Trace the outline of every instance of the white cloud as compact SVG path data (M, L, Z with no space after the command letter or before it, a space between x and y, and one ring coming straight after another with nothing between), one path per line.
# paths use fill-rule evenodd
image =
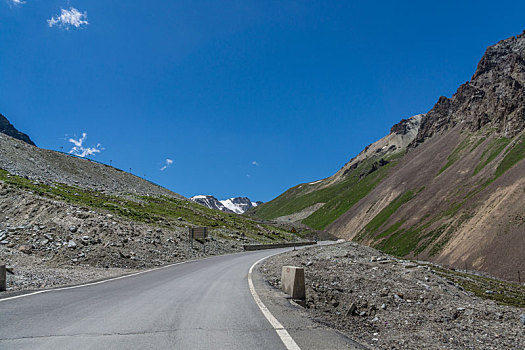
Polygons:
M159 170L163 171L167 169L167 168L173 164L173 160L169 159L166 159L165 161L165 165Z
M89 24L87 17L87 12L82 13L78 10L76 8L70 7L70 10L62 9L61 8L61 12L60 16L54 17L54 15L51 19L47 20L49 27L57 26L67 30L72 27L78 28L84 25L84 26Z
M251 164L255 166L259 166L259 163L256 161L252 161L252 163Z
M87 139L87 133L82 133L82 137L77 140L78 139L69 138L69 142L73 143L74 145L70 151L68 152L71 154L81 157L85 157L96 153L100 153L103 149L100 144L95 145L97 146L91 147L84 147L84 143Z
M8 2L12 4L17 5L25 4L26 2L27 1L19 0L8 0Z

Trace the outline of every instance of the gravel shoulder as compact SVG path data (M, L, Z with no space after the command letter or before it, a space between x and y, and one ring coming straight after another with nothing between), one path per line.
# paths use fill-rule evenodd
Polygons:
M16 274L7 274L7 292L0 292L0 299L3 298L38 290L76 285L104 280L129 274L142 271L138 269L108 268L96 268L88 266L56 268L51 268L41 267L35 264L30 267L24 266L17 266L14 270Z
M333 327L350 338L372 349L525 349L525 313L522 308L499 305L495 301L478 297L450 279L442 277L443 273L426 264L420 264L386 255L374 249L351 242L327 246L312 247L271 257L258 268L270 284L278 289L282 265L305 266L307 314L316 322Z

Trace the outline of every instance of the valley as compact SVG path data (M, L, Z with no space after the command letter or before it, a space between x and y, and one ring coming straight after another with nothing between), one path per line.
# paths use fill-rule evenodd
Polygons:
M72 154L37 147L30 136L16 129L5 116L0 115L0 266L7 266L7 290L0 293L0 338L0 348L68 348L89 342L88 349L111 345L117 348L181 348L392 349L517 349L525 347L525 258L525 32L489 46L469 81L461 85L451 97L441 96L429 111L399 120L386 136L365 147L331 176L299 184L264 203L241 195L221 200L207 193L188 198L146 179L108 164ZM303 307L281 292L281 274L284 266L304 267L306 299L298 301ZM246 182L262 163L245 156L239 172ZM224 149L241 149L236 140L225 138ZM165 158L159 174L175 163L171 158ZM272 169L257 176L274 176Z

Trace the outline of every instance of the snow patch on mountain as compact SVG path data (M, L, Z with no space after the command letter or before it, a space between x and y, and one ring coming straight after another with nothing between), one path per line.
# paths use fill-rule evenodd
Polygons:
M242 214L252 207L256 207L263 202L252 202L249 198L245 197L236 197L230 198L223 200L217 200L214 196L208 195L197 195L190 198L190 200L205 206L211 209L219 210L238 214Z
M244 211L237 205L232 202L233 198L230 199L222 200L221 199L220 203L230 210L238 214L242 214Z
M224 211L227 212L234 212L232 211L227 208L218 200L213 196L209 195L197 195L192 197L191 196L190 200L202 205L211 209Z
M320 180L308 183L310 184L308 185L311 185L319 183L323 181L323 179Z

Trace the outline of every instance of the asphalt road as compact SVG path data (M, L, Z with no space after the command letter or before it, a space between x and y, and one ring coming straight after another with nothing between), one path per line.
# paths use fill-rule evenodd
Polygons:
M70 289L56 290L9 300L0 301L0 349L250 349L285 349L283 343L273 328L263 315L252 297L247 281L248 270L255 261L284 249L234 254L193 261L137 275L93 285ZM333 338L333 334L322 334L327 337Z

